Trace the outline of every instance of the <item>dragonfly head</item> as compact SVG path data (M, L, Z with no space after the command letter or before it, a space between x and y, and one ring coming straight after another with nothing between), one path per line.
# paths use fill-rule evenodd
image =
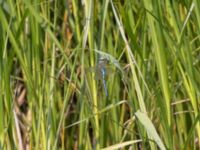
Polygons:
M110 61L106 58L104 57L100 57L102 58L99 58L99 62L97 63L102 64L108 64L109 62Z

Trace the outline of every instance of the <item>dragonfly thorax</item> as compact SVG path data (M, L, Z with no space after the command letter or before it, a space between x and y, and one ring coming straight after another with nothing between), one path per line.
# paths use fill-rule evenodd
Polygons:
M100 58L98 64L100 67L107 65L109 61L107 60L109 59L104 58Z

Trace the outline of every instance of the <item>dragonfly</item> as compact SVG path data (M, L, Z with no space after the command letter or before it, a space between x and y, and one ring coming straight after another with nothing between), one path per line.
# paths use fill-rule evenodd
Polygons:
M92 68L91 67L92 71L95 71L95 80L101 80L103 84L103 86L105 93L106 97L108 96L108 92L106 84L106 76L107 76L109 71L110 71L112 70L108 70L108 66L107 66L109 62L108 59L104 58L99 58L99 60L96 66Z

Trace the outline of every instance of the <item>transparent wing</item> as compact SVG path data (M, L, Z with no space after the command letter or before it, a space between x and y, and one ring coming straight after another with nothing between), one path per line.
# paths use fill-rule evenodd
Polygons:
M97 66L93 66L95 67L91 67L86 69L86 73L95 73L95 80L101 80L102 79L101 74L101 69Z
M95 75L94 79L97 80L102 80L103 78L101 70L103 68L105 68L105 75L106 77L112 75L115 71L116 70L112 67L108 65L102 66L104 65L96 65L98 66L91 67L86 70L86 72L90 73L94 72L92 73L95 73Z

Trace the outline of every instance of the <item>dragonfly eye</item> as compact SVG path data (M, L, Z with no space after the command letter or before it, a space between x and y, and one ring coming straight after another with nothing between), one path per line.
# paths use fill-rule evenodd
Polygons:
M109 62L109 60L105 58L100 58L99 60L99 64L108 64Z

